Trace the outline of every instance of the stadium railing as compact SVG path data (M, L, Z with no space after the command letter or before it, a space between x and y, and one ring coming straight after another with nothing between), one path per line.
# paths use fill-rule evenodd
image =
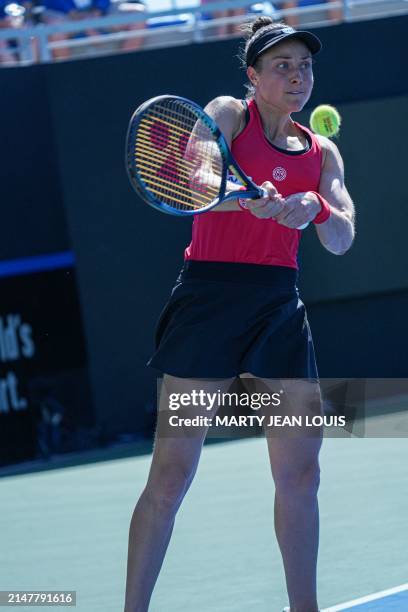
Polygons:
M400 15L408 13L408 0L341 0L284 8L285 1L256 3L252 0L222 0L198 5L155 11L126 12L75 21L49 24L39 23L35 25L25 24L17 28L0 28L0 43L7 46L9 58L0 59L0 67L59 61L57 50L68 49L70 59L123 52L123 42L130 40L138 41L134 48L155 48L194 43L227 37L241 36L240 27L251 15L268 14L303 27L318 27L335 23ZM98 33L90 36L84 34L90 30ZM121 0L116 0L117 7L122 4Z

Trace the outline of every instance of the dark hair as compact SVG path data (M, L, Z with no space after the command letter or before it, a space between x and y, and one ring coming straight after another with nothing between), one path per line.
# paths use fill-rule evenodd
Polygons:
M266 32L277 30L288 25L283 22L274 22L272 18L268 16L258 16L255 20L244 25L242 29L245 39L245 44L241 50L239 56L242 68L247 69L247 52L250 45L257 40L260 36ZM246 98L250 98L254 97L255 89L251 83L247 83L245 86L247 90ZM259 71L261 67L262 57L259 57L256 61L253 66L255 70Z

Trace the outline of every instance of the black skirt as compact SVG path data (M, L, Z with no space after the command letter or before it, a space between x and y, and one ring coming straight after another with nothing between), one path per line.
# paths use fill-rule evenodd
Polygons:
M297 270L286 267L235 263L186 261L173 289L169 300L161 314L156 329L156 350L147 364L164 373L183 378L227 378L248 372L260 378L305 378L318 379L313 343L304 305L299 298L297 287Z

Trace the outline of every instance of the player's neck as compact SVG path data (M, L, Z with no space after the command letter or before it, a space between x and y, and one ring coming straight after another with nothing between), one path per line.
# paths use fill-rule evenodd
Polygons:
M254 97L264 130L266 135L271 142L289 136L296 136L296 128L290 114L281 112L282 110L270 104L265 102L257 97Z

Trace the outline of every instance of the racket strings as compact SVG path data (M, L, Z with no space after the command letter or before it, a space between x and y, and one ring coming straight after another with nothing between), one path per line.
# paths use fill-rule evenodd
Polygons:
M169 154L175 151L176 141L170 137L170 143L159 137L158 142L163 146L163 150L149 150L149 157L161 162L163 162ZM138 141L135 148L135 151L139 152L142 156L146 148L151 146L150 138L141 131L138 135ZM184 172L186 177L191 175L191 174L197 167L197 163L189 162L187 156L184 157L181 171Z
M183 210L200 209L214 201L219 194L223 175L223 160L213 132L189 105L179 100L166 100L156 102L145 110L137 125L134 137L134 148L132 152L134 167L145 188L158 199L174 209Z

